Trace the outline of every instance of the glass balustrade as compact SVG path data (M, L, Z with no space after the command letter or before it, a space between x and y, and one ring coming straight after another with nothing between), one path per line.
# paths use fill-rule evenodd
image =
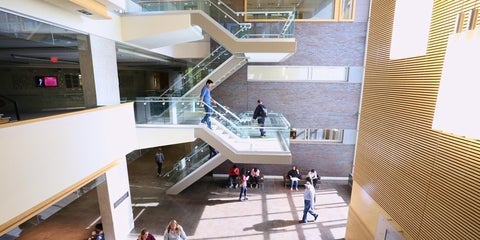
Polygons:
M213 108L212 120L214 129L220 129L220 133L216 130L212 130L212 134L218 134L220 135L227 131L236 135L239 138L227 138L225 141L237 151L274 152L289 152L290 125L282 114L270 112L266 119L264 128L267 132L267 138L263 138L259 137L260 126L252 118L253 112L245 112L238 114L232 111L227 107L217 103ZM152 127L160 125L199 125L201 119L204 115L204 108L198 98L184 97L148 97L137 99L134 104L135 110L135 119L137 124L152 125ZM170 184L175 184L187 176L200 166L209 160L210 152L208 143L202 143L194 148L192 152L177 162L164 176Z
M185 73L174 80L174 84L162 93L161 92L160 97L179 97L183 96L206 77L210 74L223 63L233 55L221 46L219 46L198 64L192 68L187 69Z
M175 183L179 181L188 175L200 166L209 160L209 149L208 144L204 143L202 145L196 146L192 152L175 163L171 170L163 175L166 180L171 183Z
M202 104L198 98L188 97L147 97L135 99L135 119L137 124L156 125L198 125L204 114L204 109ZM229 132L246 141L253 141L260 138L259 133L260 128L266 129L268 139L278 139L282 146L283 152L288 150L290 131L290 124L281 113L270 112L266 119L264 127L258 126L257 122L252 119L253 112L245 112L237 114L229 109L229 108L217 103L213 108L213 112L211 120L216 122L217 127Z
M226 4L221 1L198 0L194 1L167 1L169 2L154 0L134 0L136 7L128 7L126 12L144 12L167 11L192 10L201 10L206 13L231 33L238 38L293 38L294 20L295 15L293 10L270 11L266 11L250 13L236 11ZM184 96L194 87L218 68L223 63L233 55L222 46L218 46L204 59L194 67L187 69L185 73L179 76L169 88L160 94L160 97L179 97ZM266 17L264 18L269 21L250 23L244 22L245 18L249 14L259 14Z
M144 12L167 11L201 10L207 14L237 37L256 38L294 38L294 30L295 8L270 9L250 11L239 11L235 10L230 6L220 0L213 1L207 0L177 1L141 0L132 0L136 4L128 6L126 12ZM246 21L248 16L255 21L255 25Z

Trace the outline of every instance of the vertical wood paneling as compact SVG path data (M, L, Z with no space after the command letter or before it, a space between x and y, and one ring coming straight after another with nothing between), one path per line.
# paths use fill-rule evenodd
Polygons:
M389 60L389 52L395 5L395 0L372 0L372 4L365 73L354 174L354 179L403 229L412 239L478 239L480 232L478 225L480 221L480 142L433 131L431 127L448 36L453 32L456 16L461 11L468 11L480 3L474 0L456 1L438 0L434 4L428 47L426 56L395 60Z

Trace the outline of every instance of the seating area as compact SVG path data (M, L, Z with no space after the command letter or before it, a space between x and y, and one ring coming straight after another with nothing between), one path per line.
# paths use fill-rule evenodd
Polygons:
M287 174L283 176L284 187L287 188L289 188L291 185L291 181L288 175ZM299 186L304 186L307 181L304 176L299 180L298 185ZM315 184L315 188L318 188L321 182L321 178L317 173L317 184Z
M258 184L253 183L252 179L249 179L248 184L249 187L252 188L258 188L263 189L264 187L264 177L265 176L261 175L258 181Z

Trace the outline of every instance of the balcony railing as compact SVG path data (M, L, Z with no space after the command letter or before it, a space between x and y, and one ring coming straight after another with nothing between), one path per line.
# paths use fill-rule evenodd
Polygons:
M169 11L202 10L219 23L233 34L237 33L242 29L249 31L242 31L242 36L236 35L237 37L256 38L294 38L294 28L295 8L278 10L278 9L270 11L236 11L220 0L213 1L207 0L176 1L142 0L132 0L135 4L128 7L126 12L144 12ZM264 22L259 22L257 17L254 25L246 21L246 16L253 16L251 15L260 16Z
M135 119L137 124L154 125L199 125L205 113L202 104L198 98L186 97L147 97L135 99ZM260 127L256 122L252 120L252 112L235 113L226 107L217 103L213 108L213 113L211 117L215 122L222 126L216 126L233 134L238 138L248 141L253 140L260 138L259 128L264 128L267 133L267 138L275 138L279 140L282 146L286 146L288 151L290 132L290 124L281 113L270 112L266 119L264 127Z

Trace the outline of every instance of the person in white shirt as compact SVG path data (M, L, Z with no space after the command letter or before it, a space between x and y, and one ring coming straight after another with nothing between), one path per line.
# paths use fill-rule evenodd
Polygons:
M299 223L307 223L307 213L310 213L313 217L314 215L314 221L316 221L318 217L318 215L313 209L314 202L315 196L315 191L310 182L306 182L305 184L304 201L304 208L302 220L299 221Z
M308 172L306 180L310 182L313 186L315 188L318 182L318 175L316 171L314 170L316 169L312 169Z
M253 188L254 184L257 189L259 186L260 174L260 170L258 168L254 168L250 171L251 187L252 188Z

